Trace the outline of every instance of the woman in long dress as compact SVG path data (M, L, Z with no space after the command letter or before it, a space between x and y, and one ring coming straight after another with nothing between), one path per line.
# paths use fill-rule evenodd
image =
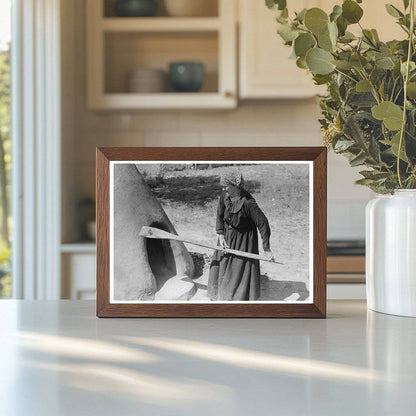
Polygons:
M224 248L229 248L256 254L259 253L257 228L260 233L266 258L273 259L273 254L270 249L270 236L271 232L267 218L249 192L244 189L244 178L239 170L234 168L226 171L221 177L221 183L223 190L219 201L217 210L216 229L219 245ZM259 261L231 254L219 250L214 253L210 269L208 285L208 296L213 301L254 301L260 296L260 268Z

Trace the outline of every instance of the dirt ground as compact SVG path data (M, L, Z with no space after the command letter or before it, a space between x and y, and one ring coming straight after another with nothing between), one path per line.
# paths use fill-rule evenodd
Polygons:
M261 261L261 300L308 300L309 294L309 166L305 164L262 164L238 166L246 180L246 188L253 196L269 221L272 233L270 243L276 259L285 265L278 265ZM215 230L216 210L221 189L219 182L221 173L227 166L208 167L199 165L197 169L186 168L182 165L159 165L137 165L140 171L165 210L179 235L210 244L216 244L217 238ZM194 300L204 299L212 250L187 244L188 250L192 253L199 277L194 280L199 288Z

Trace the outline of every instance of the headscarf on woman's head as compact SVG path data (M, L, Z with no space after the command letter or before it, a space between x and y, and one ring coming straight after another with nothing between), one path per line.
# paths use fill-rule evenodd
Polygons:
M243 176L239 169L235 168L231 168L226 170L226 171L222 173L220 183L223 186L228 186L230 185L235 186L241 189L244 189L245 183Z

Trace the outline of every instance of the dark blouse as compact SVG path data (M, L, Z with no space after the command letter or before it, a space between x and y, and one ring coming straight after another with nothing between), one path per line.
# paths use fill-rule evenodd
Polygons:
M263 212L258 206L255 200L250 193L244 191L240 197L232 200L222 192L217 209L216 234L224 234L226 227L235 229L242 233L256 227L259 231L262 239L263 251L270 251L270 238L271 232L268 220Z

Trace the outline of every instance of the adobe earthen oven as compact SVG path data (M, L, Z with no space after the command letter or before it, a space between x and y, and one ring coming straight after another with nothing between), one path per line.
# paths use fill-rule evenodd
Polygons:
M152 193L135 164L114 164L114 300L119 301L150 300L154 299L156 294L169 279L176 277L183 281L187 281L189 287L193 286L190 280L194 274L194 267L193 260L182 242L167 240L147 239L138 235L143 226L156 227L171 233L177 234L161 205Z

